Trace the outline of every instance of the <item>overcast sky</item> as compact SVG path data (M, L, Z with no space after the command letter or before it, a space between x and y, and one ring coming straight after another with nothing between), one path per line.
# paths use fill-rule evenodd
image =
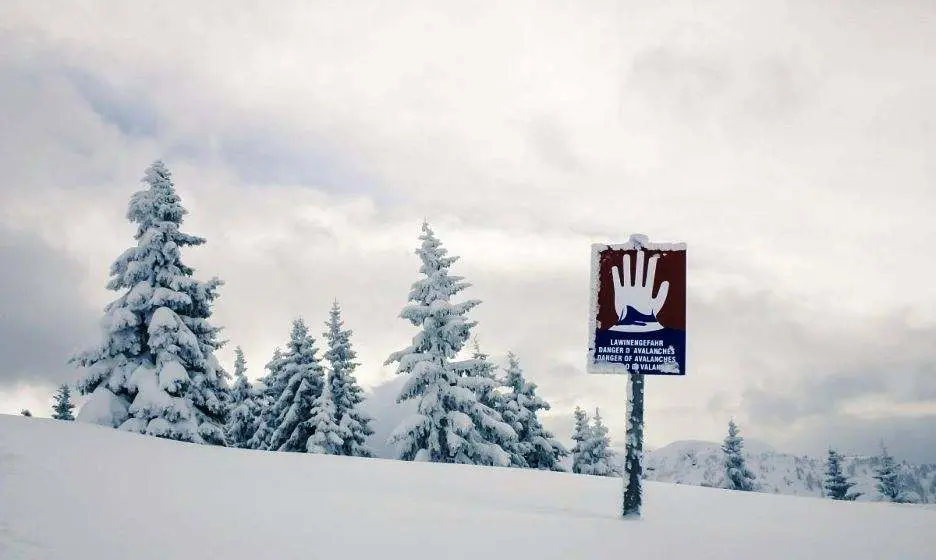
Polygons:
M65 362L70 352L95 341L102 307L117 294L105 290L109 265L133 240L125 209L148 163L162 157L190 214L184 228L209 242L183 255L203 280L217 274L226 282L214 316L232 343L219 357L230 365L234 343L244 346L252 378L259 376L275 345L286 342L292 317L301 315L320 332L332 299L340 299L362 362L358 377L369 389L394 377L385 357L408 344L415 331L397 316L420 266L414 253L421 220L427 217L473 287L463 295L484 300L473 314L482 348L501 362L511 349L554 409L546 422L566 438L573 406L600 407L616 439L624 439L625 378L585 374L590 242L622 242L633 232L689 245L687 377L647 379L647 439L651 447L682 439L720 440L732 416L746 435L787 451L820 453L831 443L845 452L875 453L882 438L901 459L936 462L936 218L936 4L927 0L776 1L660 2L312 2L156 2L7 0L0 8L0 412L47 414L53 385L78 376Z

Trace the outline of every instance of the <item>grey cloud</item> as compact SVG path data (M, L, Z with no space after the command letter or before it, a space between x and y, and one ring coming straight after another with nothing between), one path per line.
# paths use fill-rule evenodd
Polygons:
M728 89L733 79L733 74L730 68L723 62L711 57L681 51L670 47L659 46L639 53L634 57L624 81L625 93L632 91L641 93L648 100L669 110L678 111L683 117L695 114L706 109L712 101Z
M851 399L869 395L892 394L892 388L885 381L886 371L869 369L862 372L842 372L826 374L804 372L806 376L792 393L780 393L767 391L758 387L748 387L742 394L752 421L769 424L784 424L813 415L834 415L838 406ZM861 345L860 341L855 341L856 346Z
M143 87L121 87L108 82L105 78L73 66L53 67L47 71L60 71L64 75L79 94L87 103L90 109L100 117L103 122L117 127L123 135L130 137L135 136L143 136L154 137L158 135L161 116L151 98L151 94Z
M811 425L814 429L806 430L794 441L790 443L790 451L799 451L813 455L821 455L830 446L846 454L871 455L879 453L881 443L885 444L889 452L899 460L914 463L936 464L936 414L926 416L865 419L834 417L824 419Z
M544 163L563 172L577 172L582 170L583 164L580 158L575 152L570 140L568 131L552 118L542 117L532 120L526 127L527 138L533 151L538 154Z
M0 277L0 293L5 295L0 319L0 388L10 388L19 383L50 385L74 381L78 371L66 363L71 354L93 340L100 315L83 303L77 287L83 279L85 272L75 261L56 251L34 236L0 228L0 260L3 264L3 273Z
M217 120L208 119L213 123L193 134L177 137L173 132L177 119L186 118L186 114L166 112L158 107L152 93L141 87L119 86L88 70L71 67L65 73L70 82L102 122L116 126L126 137L145 136L155 138L162 147L163 156L166 160L221 164L234 173L242 184L269 184L308 185L325 191L346 193L371 192L378 190L375 181L352 155L329 143L321 133L282 122L272 123L264 120L262 115L248 114L226 117L219 111Z
M933 416L919 411L907 416L899 410L877 412L871 417L845 410L849 403L883 399L898 406L931 405L934 400L934 368L936 353L930 342L936 338L936 330L915 328L883 317L874 322L887 328L865 330L861 328L839 329L832 341L829 334L807 329L808 336L801 338L796 351L802 356L828 365L828 369L801 366L786 370L792 377L771 383L769 377L781 373L771 372L747 383L741 393L742 403L751 433L815 453L828 444L848 446L858 453L874 453L879 439L895 440L895 452L908 459L936 461L936 427ZM828 360L831 347L833 355L840 353L839 359Z
M10 37L1 37L0 45L0 105L5 109L0 117L0 165L4 170L1 186L0 196L16 194L26 196L57 189L77 189L90 190L112 185L115 179L132 172L135 181L146 163L159 156L151 139L141 136L126 136L118 125L132 127L131 109L125 108L114 109L107 120L96 112L86 95L92 87L88 78L72 70L51 53L20 52ZM100 107L110 106L97 91L97 97L89 96Z
M810 100L810 96L818 87L818 79L811 75L806 66L773 54L755 62L749 70L751 85L742 102L752 115L758 118L772 121L781 120L795 112Z
M117 168L132 164L127 155L142 147L148 156L139 163L159 158L180 163L222 166L236 177L238 185L305 185L329 192L345 194L371 193L379 201L391 202L396 198L382 187L365 163L322 128L275 118L260 112L238 112L233 101L220 98L218 93L205 92L211 107L174 105L179 99L158 99L163 90L154 87L153 77L109 76L97 69L66 60L66 54L53 51L37 53L29 50L17 57L0 57L0 82L8 85L0 93L0 100L8 110L5 130L19 130L21 134L0 136L0 145L16 142L0 152L0 161L6 169L5 180L31 189L74 186L91 187L107 183L122 175ZM0 40L0 45L23 46L8 35ZM195 119L204 123L195 130L187 128ZM38 161L56 161L56 165L34 165ZM18 154L17 158L4 158L3 154Z
M328 192L344 194L370 193L380 198L393 198L382 193L380 185L360 161L356 161L353 155L308 130L298 130L288 124L278 123L275 128L270 124L250 124L248 117L242 123L228 122L215 131L204 131L200 137L187 137L183 142L167 145L167 157L178 157L194 163L208 161L220 164L235 174L241 183L253 185L305 185Z
M749 420L755 424L781 424L793 421L801 417L801 407L797 401L788 397L776 395L772 392L754 387L745 390L743 395Z

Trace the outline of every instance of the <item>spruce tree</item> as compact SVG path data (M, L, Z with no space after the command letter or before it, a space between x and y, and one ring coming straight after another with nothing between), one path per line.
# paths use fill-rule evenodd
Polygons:
M725 487L732 490L753 491L755 487L755 475L747 468L743 452L743 439L736 424L733 419L729 421L728 434L725 439L722 448L725 464Z
M372 457L373 453L366 444L367 438L375 432L371 426L372 419L361 409L361 404L364 399L363 392L354 375L354 371L358 365L354 360L357 356L350 343L351 330L343 328L340 306L336 300L332 306L324 335L327 345L324 355L328 369L327 385L330 389L334 421L348 432L343 438L342 446L338 454L350 456Z
M25 417L32 417L32 412L27 409L22 409L20 414Z
M536 384L526 381L516 356L511 351L508 355L508 364L506 386L511 390L506 397L507 402L504 407L503 417L514 429L518 435L520 451L526 467L541 470L565 471L560 459L569 453L554 436L542 426L537 416L537 411L550 409L550 405L536 394Z
M857 484L849 480L842 469L842 456L830 448L828 454L826 465L826 474L824 488L826 492L826 496L834 500L853 501L862 494L860 493L853 493L849 490Z
M71 360L87 370L78 384L79 391L90 396L77 419L180 441L223 445L226 408L227 375L213 354L224 343L218 339L220 328L210 325L211 309L222 282L216 278L206 282L194 279L194 270L181 262L181 249L205 244L205 239L184 233L179 229L187 212L181 204L168 169L160 160L146 169L143 180L147 188L132 194L127 213L128 220L136 224L135 245L124 252L112 265L108 289L124 293L105 308L102 344L76 356Z
M347 441L352 439L353 435L349 428L336 422L336 406L331 394L330 386L326 385L322 393L314 400L305 432L313 434L306 441L306 450L310 453L336 455L348 455L345 451Z
M571 451L572 455L572 472L578 474L582 474L582 466L588 461L584 451L584 442L589 439L591 429L588 416L585 411L578 406L576 406L574 413L575 422L571 439L575 442Z
M253 433L247 443L248 449L264 450L268 449L270 438L275 428L276 419L273 412L273 405L285 389L288 383L288 378L284 375L282 366L284 355L280 347L276 347L272 357L264 367L268 373L259 379L255 390L256 416Z
M297 318L293 324L287 353L283 357L279 366L279 382L287 378L285 387L272 405L271 410L274 427L266 448L270 450L297 452L305 452L308 438L312 435L312 427L309 422L313 403L322 393L325 384L324 375L314 343L303 320Z
M76 407L71 401L71 392L68 384L63 384L58 389L54 396L53 414L52 418L57 420L74 421L74 417L71 411Z
M417 413L395 429L388 442L399 447L399 458L406 460L509 466L510 454L485 436L483 431L496 430L506 437L516 437L510 426L498 419L499 413L477 401L475 376L464 373L471 370L470 365L453 361L468 339L475 322L467 320L466 314L480 303L477 299L452 304L451 298L469 286L462 277L449 275L449 269L458 258L449 256L429 226L425 222L422 227L421 246L415 251L421 261L420 273L424 276L412 284L408 303L399 315L419 329L410 346L389 356L385 364L399 363L397 373L409 375L397 399L398 404L411 399L417 401Z
M464 383L474 391L478 403L490 411L488 415L492 422L480 426L479 431L486 440L498 445L510 456L510 465L523 468L528 467L515 426L505 418L505 410L510 397L501 390L506 389L502 380L498 379L496 372L496 366L490 361L489 356L481 351L476 337L473 341L473 353L470 361L463 362L467 368L462 372L464 376ZM501 422L514 428L510 431L502 429Z
M610 446L609 430L603 423L597 407L588 434L582 446L580 473L588 475L605 476L620 476L620 469L614 461L616 454Z
M228 446L240 448L250 448L249 441L256 431L259 411L254 396L253 388L246 376L246 361L242 350L239 345L235 350L234 377L235 381L231 390L231 413L225 430Z
M888 452L886 446L882 443L882 452L879 457L879 461L875 468L873 478L878 481L876 487L881 497L891 502L901 502L901 487L899 481L899 468L895 460Z

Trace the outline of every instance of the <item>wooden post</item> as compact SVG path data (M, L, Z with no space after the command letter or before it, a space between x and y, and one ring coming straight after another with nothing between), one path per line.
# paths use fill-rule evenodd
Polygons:
M640 518L642 502L643 450L644 414L644 375L639 373L628 373L628 380L626 441L625 470L623 480L624 487L622 507L622 517L626 519Z

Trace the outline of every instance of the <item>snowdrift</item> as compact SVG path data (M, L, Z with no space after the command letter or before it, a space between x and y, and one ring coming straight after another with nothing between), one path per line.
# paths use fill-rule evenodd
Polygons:
M221 558L225 559L290 558L521 559L636 558L725 559L932 558L936 545L936 512L921 507L863 503L840 503L817 499L747 493L647 482L645 518L636 522L618 519L620 480L555 473L227 449L172 442L85 424L0 415L0 559L150 559Z

